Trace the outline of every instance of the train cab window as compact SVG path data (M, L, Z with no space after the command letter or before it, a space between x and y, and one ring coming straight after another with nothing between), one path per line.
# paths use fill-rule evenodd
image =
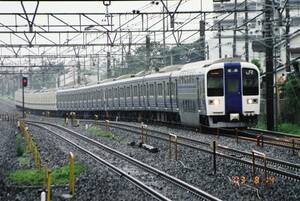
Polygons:
M258 95L259 91L258 86L259 83L258 78L258 72L256 70L248 68L244 68L242 69L243 83L243 95Z
M222 96L224 95L223 82L223 69L215 69L217 70L212 70L208 72L207 77L207 96Z

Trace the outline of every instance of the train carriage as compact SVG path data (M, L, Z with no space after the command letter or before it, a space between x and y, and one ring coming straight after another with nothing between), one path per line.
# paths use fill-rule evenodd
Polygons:
M56 91L48 92L43 91L27 93L25 100L27 109L40 110L50 110L55 111L59 114L74 111L83 116L91 116L96 113L108 114L110 118L120 117L129 118L140 120L165 121L172 122L176 121L186 125L197 126L204 124L213 127L244 127L255 121L260 110L259 105L260 105L259 72L256 66L250 63L235 59L225 59L213 61L211 60L197 62L181 65L166 67L159 72L142 75L122 77L117 79L104 81L100 84L69 89L60 89ZM16 104L21 107L21 98L19 90L16 95Z

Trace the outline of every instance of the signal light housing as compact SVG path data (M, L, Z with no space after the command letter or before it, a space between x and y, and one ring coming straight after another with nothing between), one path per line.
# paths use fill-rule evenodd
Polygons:
M23 87L27 87L28 83L28 78L26 77L22 77L22 85Z

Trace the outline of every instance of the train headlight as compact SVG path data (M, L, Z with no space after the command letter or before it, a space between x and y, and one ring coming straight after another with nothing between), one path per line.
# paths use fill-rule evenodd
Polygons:
M220 104L220 100L218 99L211 99L213 100L209 100L209 105L219 105Z
M247 104L257 104L258 103L258 99L247 99Z

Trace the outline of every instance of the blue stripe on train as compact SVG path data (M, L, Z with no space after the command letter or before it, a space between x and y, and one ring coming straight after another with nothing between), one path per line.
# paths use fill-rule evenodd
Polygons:
M225 110L226 114L235 113L242 113L242 100L241 79L241 64L238 62L227 62L229 63L224 63L224 67L225 73L224 72L225 78Z

